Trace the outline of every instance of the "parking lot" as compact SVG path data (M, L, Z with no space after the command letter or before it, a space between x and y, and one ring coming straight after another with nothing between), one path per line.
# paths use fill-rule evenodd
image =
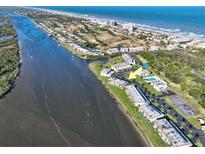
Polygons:
M176 96L171 96L169 97L172 103L178 108L186 115L188 116L195 115L197 114L195 110L188 105L186 103L181 97L174 95Z

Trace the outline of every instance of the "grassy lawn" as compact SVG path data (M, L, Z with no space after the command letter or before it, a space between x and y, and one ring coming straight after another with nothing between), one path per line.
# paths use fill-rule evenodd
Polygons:
M109 61L105 64L103 65L106 67L111 67L111 65L123 62L124 61L121 55L117 56L116 56L109 59Z
M64 48L68 50L68 51L72 53L78 57L79 57L83 59L94 59L101 58L105 58L105 56L102 56L98 55L100 56L89 55L83 54L78 51L74 49L72 49L74 48L70 46L69 43L61 43Z
M204 64L205 66L204 58L205 56L204 51L197 52L193 52L191 53L187 51L174 51L170 52L164 51L160 51L156 52L147 52L142 53L143 57L149 61L152 66L152 70L157 73L160 77L166 80L169 84L173 91L187 99L187 104L188 104L197 110L200 116L204 119L205 119L205 84L204 71L205 69Z
M195 127L200 129L201 127L199 121L198 121L196 116L187 116L176 107L171 101L168 97L165 97L165 101L172 107L180 114L186 119ZM200 141L198 140L197 140L196 144L198 147L202 147L202 145ZM176 119L172 116L168 114L166 115L175 122L176 122ZM190 133L188 136L189 137L191 137Z
M194 108L197 112L198 110L198 116L204 118L205 120L205 110L197 101L197 100L181 89L181 86L178 84L176 84L172 82L168 79L167 79L163 73L161 73L160 77L164 79L166 79L166 80L169 84L172 90L178 95L183 98L185 98L187 104ZM186 82L190 82L191 78L187 78L190 79Z
M92 63L90 64L89 65L90 69L94 72L97 77L102 81L105 86L109 91L117 100L123 107L131 117L133 120L137 125L137 126L143 134L144 135L146 136L151 144L152 145L158 147L163 147L168 146L161 138L158 134L157 130L154 129L152 123L145 119L139 111L138 113L138 108L135 107L131 104L133 104L128 97L125 92L121 89L117 87L109 85L108 82L109 81L105 78L100 76L100 71L102 67L102 64L96 63Z

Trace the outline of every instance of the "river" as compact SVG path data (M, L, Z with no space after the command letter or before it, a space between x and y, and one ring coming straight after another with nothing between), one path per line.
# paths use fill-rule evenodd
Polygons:
M0 100L0 146L145 146L144 141L136 131L125 115L121 112L114 100L109 94L98 79L92 74L87 65L88 61L79 58L66 51L64 48L58 46L57 42L40 29L36 27L34 23L27 17L12 15L14 19L13 23L17 31L19 41L21 45L21 54L22 64L20 74L15 83L15 87L4 98Z

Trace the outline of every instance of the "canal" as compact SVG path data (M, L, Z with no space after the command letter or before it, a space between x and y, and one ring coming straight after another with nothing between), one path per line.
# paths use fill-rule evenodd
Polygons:
M27 17L12 15L14 25L17 31L19 41L21 45L21 57L22 61L21 72L15 83L15 87L4 98L0 100L0 146L145 146L144 142L133 126L126 117L119 109L113 98L109 94L98 79L92 74L87 65L88 61L78 58L59 46L55 40L51 38L43 31L35 26L35 24Z

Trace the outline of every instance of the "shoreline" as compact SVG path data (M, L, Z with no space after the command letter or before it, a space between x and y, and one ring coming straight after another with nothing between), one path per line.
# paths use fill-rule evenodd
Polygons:
M145 144L145 146L150 147L150 146L153 147L153 145L149 139L143 131L133 119L132 115L128 112L125 106L121 103L120 102L110 91L108 87L106 85L98 76L95 71L96 70L92 70L95 68L92 68L91 64L96 62L92 62L88 64L88 67L91 72L92 73L94 74L96 78L100 81L103 86L107 91L111 97L116 101L114 102L118 105L117 106L122 113L126 116L130 123L138 134L139 134Z
M92 22L101 21L110 20L114 20L121 24L135 24L137 28L144 30L146 30L160 33L170 35L170 36L174 35L178 36L187 37L198 39L202 39L205 40L205 34L200 34L190 31L184 31L180 29L176 28L167 28L152 26L148 24L139 23L137 22L127 21L122 19L104 18L100 18L93 15L88 16L87 14L76 13L72 12L68 12L59 10L55 10L44 8L38 8L30 7L26 7L26 8L35 10L42 11L49 13L72 17L86 19L84 20L89 20Z
M91 64L96 63L95 59L96 60L100 59L100 57L92 57L92 58L88 56L89 57L84 56L74 49L65 43L63 43L59 41L56 38L57 43L59 43L61 47L65 49L68 53L69 52L75 56L82 59L89 60L93 60L87 64L88 67L92 74L94 74L96 78L100 81L104 88L106 89L110 96L111 97L115 100L115 102L117 105L119 109L126 117L129 121L131 125L132 125L136 132L137 133L139 134L145 144L145 146L150 147L154 147L154 146L142 128L140 128L139 124L136 123L132 115L123 104L120 100L111 93L109 89L104 82L104 81L101 80L96 73L91 67ZM104 58L108 58L110 57L101 56ZM40 27L43 31L44 29ZM54 38L56 37L51 37Z
M108 85L107 80L106 81L103 77L101 78L99 74L99 70L102 68L98 66L100 65L94 65L92 70L89 63L89 68L94 74L101 82L108 92L109 92L110 96L114 98L119 107L119 108L125 115L133 125L137 132L139 132L140 135L143 139L147 146L167 146L166 143L164 143L160 140L156 134L155 129L150 128L152 123L148 123L145 118L143 120L136 108L130 107L132 106L129 100L128 101L124 93L116 88L112 88L114 87ZM56 39L58 46L59 46L64 48L71 53L82 59L94 59L92 60L101 58L96 56L96 57L84 54L85 53L80 53L74 49L66 43L63 43L59 37L59 39L53 36L51 37ZM44 31L49 34L50 33L45 30ZM103 58L105 58L104 55ZM116 93L119 92L119 94Z
M63 43L59 41L57 41L61 46L61 47L65 49L69 52L70 52L74 55L82 59L89 60L97 60L103 58L110 58L106 56L94 56L90 55L82 54L70 46L69 44Z
M57 37L53 36L49 36L50 33L48 32L43 28L34 20L31 17L31 19L36 26L45 32L48 36L49 37L55 40L58 44L58 46L62 47L63 48L74 55L82 59L89 60L97 60L103 58L108 58L111 56L107 55L97 55L99 56L95 55L97 56L93 55L83 54L76 50L72 47L68 44L70 43L65 43L59 40L58 39Z
M143 127L139 125L132 114L128 111L127 107L122 103L118 97L113 94L105 82L105 81L102 80L99 76L95 67L91 65L96 64L100 62L90 62L88 65L88 67L90 70L95 76L102 84L107 91L110 95L113 99L114 98L116 103L118 107L121 111L128 119L130 123L131 123L134 128L136 132L138 132L140 136L143 140L143 141L147 147L153 147L166 146L164 142L164 145L154 145L148 136L145 132L146 131L142 128ZM143 116L142 118L144 118ZM145 118L144 120L146 120Z

